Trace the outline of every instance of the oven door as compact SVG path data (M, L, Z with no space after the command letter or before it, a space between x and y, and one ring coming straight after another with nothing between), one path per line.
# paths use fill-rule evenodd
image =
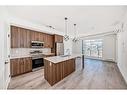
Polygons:
M43 58L39 58L37 59L32 59L32 69L33 69L44 66L44 62Z

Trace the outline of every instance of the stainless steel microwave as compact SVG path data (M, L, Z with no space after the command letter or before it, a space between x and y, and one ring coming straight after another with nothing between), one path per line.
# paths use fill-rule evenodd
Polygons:
M31 47L34 48L43 48L44 46L44 42L38 41L32 41L31 43Z

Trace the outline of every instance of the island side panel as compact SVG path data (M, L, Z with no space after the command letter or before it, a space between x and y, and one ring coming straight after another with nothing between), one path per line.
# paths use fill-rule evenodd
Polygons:
M48 82L51 86L52 85L56 83L56 80L55 75L56 77L55 72L56 74L56 68L55 64L50 62L51 61L45 60L44 61L44 77Z
M48 82L51 86L58 82L70 74L75 71L75 59L69 59L71 60L67 60L62 62L57 63L53 63L47 60L44 60L44 77Z

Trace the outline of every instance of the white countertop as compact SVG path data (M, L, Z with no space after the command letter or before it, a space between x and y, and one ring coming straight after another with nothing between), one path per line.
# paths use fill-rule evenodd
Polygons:
M10 59L23 58L27 57L31 57L31 55L29 54L27 55L21 55L11 56Z
M71 54L70 56L62 57L63 56L58 56L48 57L44 58L44 59L49 61L53 63L57 63L71 59L75 58L80 57L83 55L81 54Z
M41 53L46 56L52 55L55 55L55 53Z

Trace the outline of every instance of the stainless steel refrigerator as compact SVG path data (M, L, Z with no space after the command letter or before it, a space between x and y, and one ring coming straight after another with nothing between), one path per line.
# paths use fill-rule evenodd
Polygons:
M62 43L56 43L56 56L63 55L64 55L64 44Z

